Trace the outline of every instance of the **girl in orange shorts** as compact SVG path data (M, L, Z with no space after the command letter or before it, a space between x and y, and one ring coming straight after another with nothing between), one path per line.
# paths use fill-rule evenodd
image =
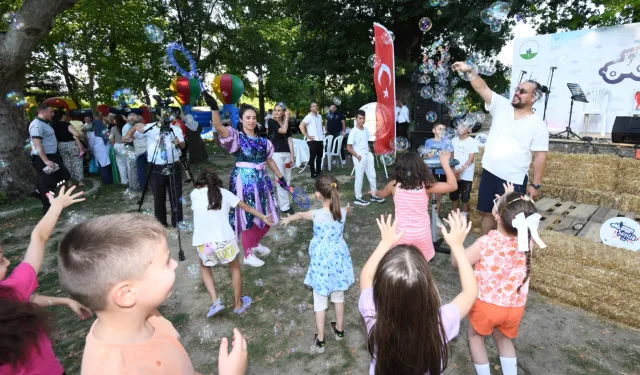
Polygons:
M479 295L469 314L469 328L468 333L470 349L477 375L490 375L490 367L484 343L485 336L493 335L500 357L502 371L504 375L517 375L516 353L512 341L517 335L519 326L524 312L529 286L531 255L531 244L533 239L542 248L546 247L536 232L540 218L533 201L529 197L513 191L513 186L509 183L505 188L505 194L495 199L492 213L497 223L497 229L478 239L473 245L465 250L470 263L475 265L474 272L478 283ZM457 263L452 256L452 264L457 268Z

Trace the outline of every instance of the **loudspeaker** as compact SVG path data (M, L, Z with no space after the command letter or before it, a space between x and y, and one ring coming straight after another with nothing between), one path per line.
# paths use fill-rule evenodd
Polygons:
M437 123L441 123L447 126L450 126L450 119L445 106L439 103L434 102L429 99L416 99L414 102L414 111L413 109L414 117L415 131L424 131L431 132L434 124L426 120L426 116L428 112L432 111L437 114Z
M614 122L612 130L612 142L617 143L621 143L640 144L640 117L617 116Z

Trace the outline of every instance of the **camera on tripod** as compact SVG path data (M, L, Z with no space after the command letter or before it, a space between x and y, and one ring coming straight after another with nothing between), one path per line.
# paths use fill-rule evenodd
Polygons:
M156 101L156 106L155 104L154 110L156 118L160 125L161 131L165 132L170 131L171 117L172 112L170 106L173 101L174 94L170 91L166 91L164 94L164 97L160 95L153 95L153 97Z

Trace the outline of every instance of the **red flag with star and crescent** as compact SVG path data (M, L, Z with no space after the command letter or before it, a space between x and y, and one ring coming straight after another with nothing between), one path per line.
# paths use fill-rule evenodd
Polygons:
M374 23L375 58L374 67L374 73L373 77L377 96L376 115L376 139L374 145L375 154L384 154L396 151L391 147L391 142L395 137L395 76L394 49L393 40L386 28L378 23Z

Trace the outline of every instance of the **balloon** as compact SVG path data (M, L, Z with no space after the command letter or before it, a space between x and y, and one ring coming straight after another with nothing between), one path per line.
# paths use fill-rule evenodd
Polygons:
M217 97L221 100L223 104L234 104L238 102L244 91L244 85L241 79L234 75L226 73L221 75L216 76L212 82L212 88Z
M189 78L182 76L181 77L177 77L171 82L170 88L173 92L175 94L175 98L180 105L186 105L193 106L196 102L200 96L201 92L201 88L200 83L197 78Z

